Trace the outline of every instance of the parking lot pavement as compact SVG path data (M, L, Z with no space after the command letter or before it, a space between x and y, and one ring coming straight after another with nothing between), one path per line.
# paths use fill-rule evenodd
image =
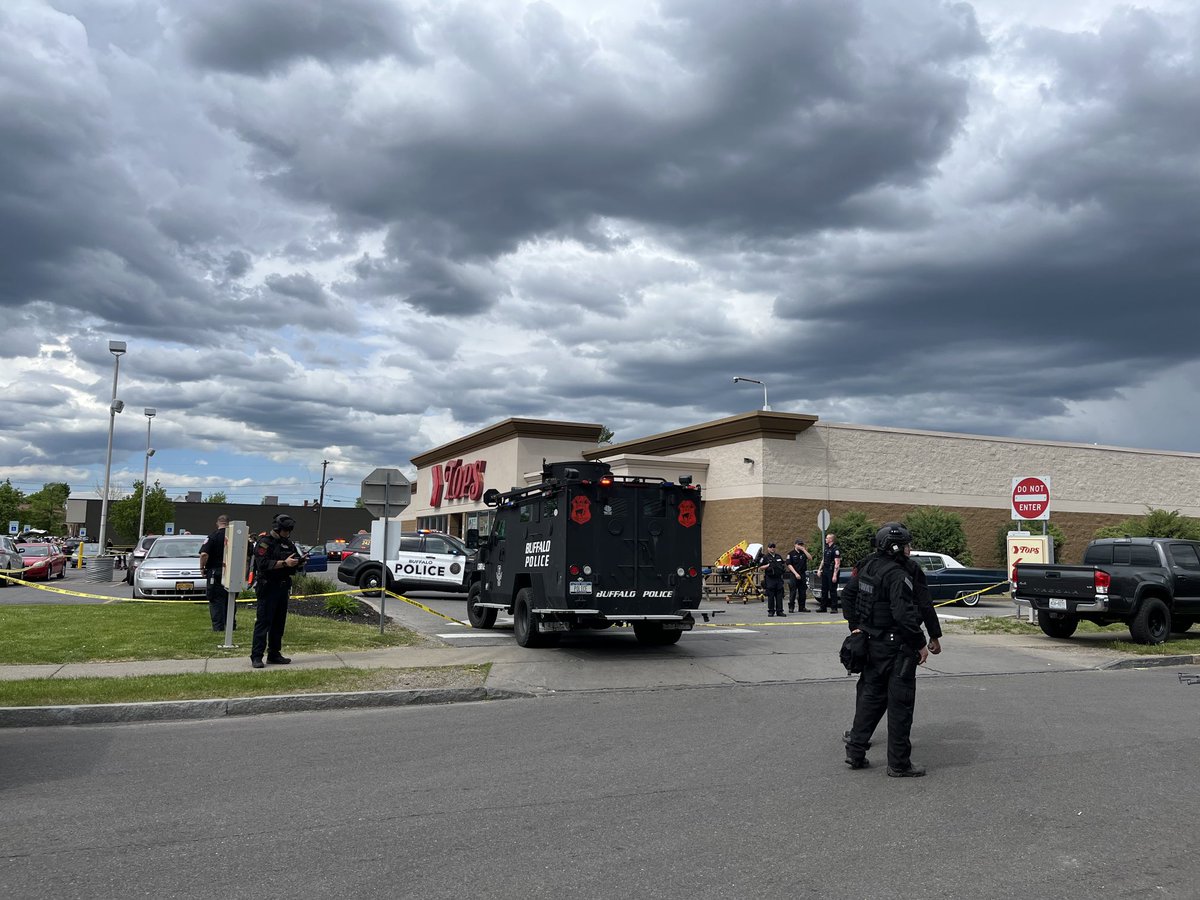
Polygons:
M114 580L105 584L87 581L87 570L68 568L63 579L54 578L21 584L11 584L0 588L0 605L45 604L99 604L130 596L130 587L123 582L124 570L114 571ZM92 596L76 596L80 594Z

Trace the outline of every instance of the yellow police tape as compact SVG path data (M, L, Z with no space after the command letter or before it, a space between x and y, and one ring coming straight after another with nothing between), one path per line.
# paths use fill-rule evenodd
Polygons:
M470 627L468 624L460 621L435 610L415 600L403 596L390 591L385 591L387 596L407 603L434 615L463 626Z
M54 587L47 584L37 584L8 575L0 574L0 578L15 584L39 590L67 596L101 600L107 603L156 603L173 604L208 603L207 599L177 600L146 598L116 597ZM355 588L319 594L297 595L290 598L296 600L334 596L338 594L364 594L364 589ZM237 598L236 603L255 603L257 598ZM413 602L397 595L392 595L409 602Z

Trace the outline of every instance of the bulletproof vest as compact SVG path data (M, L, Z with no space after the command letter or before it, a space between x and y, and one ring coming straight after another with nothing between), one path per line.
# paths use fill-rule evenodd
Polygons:
M863 626L887 630L896 624L892 615L890 602L886 596L883 585L886 576L901 565L895 560L885 557L873 557L864 562L858 569L859 587L856 605L857 621Z

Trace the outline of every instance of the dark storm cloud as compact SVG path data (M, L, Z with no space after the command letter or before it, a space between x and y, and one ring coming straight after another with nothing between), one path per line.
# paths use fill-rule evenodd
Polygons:
M306 304L319 307L325 305L325 292L319 283L308 273L299 273L285 276L277 274L268 275L263 281L272 292L283 296L302 301Z
M392 54L415 63L423 58L413 39L411 27L398 5L384 0L206 0L202 3L186 2L177 3L185 52L194 63L203 67L246 75L263 75L281 72L297 61L311 59L327 63L357 63Z

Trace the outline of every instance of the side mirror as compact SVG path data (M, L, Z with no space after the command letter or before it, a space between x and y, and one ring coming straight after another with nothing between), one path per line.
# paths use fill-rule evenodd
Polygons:
M479 544L479 532L477 528L469 528L466 533L465 544L467 548L473 550L478 548Z
M492 507L498 506L500 497L500 493L496 488L492 488L485 491L482 499L485 505Z

